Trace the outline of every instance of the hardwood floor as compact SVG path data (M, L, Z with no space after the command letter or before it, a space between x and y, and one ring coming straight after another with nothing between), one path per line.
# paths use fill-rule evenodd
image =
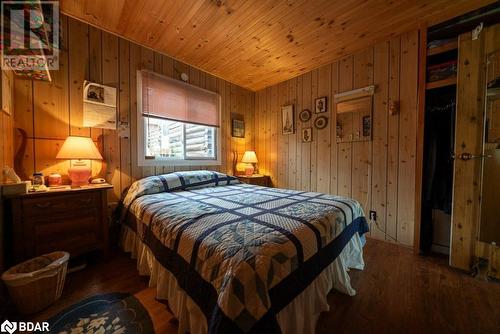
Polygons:
M329 296L330 312L323 314L318 323L317 333L330 333L334 325L338 333L364 332L405 333L500 333L500 283L480 281L447 266L447 259L415 256L412 250L392 244L369 239L364 254L366 265L364 272L352 271L350 274L352 285L357 291L357 296L351 297L332 291Z
M479 281L447 266L444 259L414 256L410 249L396 245L369 239L365 249L366 268L362 272L353 270L350 274L353 286L358 292L353 298L334 291L329 294L330 311L322 315L317 326L317 333L331 333L334 327L336 333L368 332L411 333L496 333L500 332L500 283ZM109 263L97 261L84 270L68 275L63 296L56 304L36 315L33 320L46 319L72 304L98 293L115 292L127 292L135 295L149 311L155 325L156 333L175 334L177 329L175 321L164 305L155 300L155 288L148 288L148 278L138 276L134 261L121 251L116 251ZM12 313L12 309L8 307L9 319L18 318Z

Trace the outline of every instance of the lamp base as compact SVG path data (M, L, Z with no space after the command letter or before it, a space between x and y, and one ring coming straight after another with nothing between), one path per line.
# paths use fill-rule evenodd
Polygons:
M248 164L245 168L245 175L248 176L252 176L254 173L255 169L253 165L252 164Z
M71 180L71 185L73 186L77 186L88 185L90 177L91 177L91 168L84 162L76 162L69 168L68 173Z

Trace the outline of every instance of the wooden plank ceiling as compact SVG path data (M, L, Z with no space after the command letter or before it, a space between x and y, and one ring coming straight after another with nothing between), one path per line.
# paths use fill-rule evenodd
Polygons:
M494 2L494 0L294 0L193 0L188 1L172 0L63 0L60 7L63 13L161 52L246 88L256 91L307 72L380 41L417 27L420 23L435 24Z

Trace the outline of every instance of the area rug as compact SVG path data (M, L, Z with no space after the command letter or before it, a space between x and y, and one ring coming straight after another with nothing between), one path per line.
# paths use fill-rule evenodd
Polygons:
M152 321L147 311L141 303L133 295L122 293L113 293L95 296L82 301L70 307L48 320L51 333L67 334L86 333L100 334L109 333L117 334L134 333L143 333L145 334L154 333L154 329Z

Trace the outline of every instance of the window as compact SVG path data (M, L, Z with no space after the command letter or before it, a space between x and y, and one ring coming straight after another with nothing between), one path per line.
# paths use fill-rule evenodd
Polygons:
M216 142L215 138L216 134L216 128L202 125L192 124L152 117L148 117L144 124L145 127L144 132L146 135L146 159L173 160L206 159L216 159Z
M146 71L138 71L138 160L140 166L171 165L220 165L219 137L220 96L216 94L161 75Z

